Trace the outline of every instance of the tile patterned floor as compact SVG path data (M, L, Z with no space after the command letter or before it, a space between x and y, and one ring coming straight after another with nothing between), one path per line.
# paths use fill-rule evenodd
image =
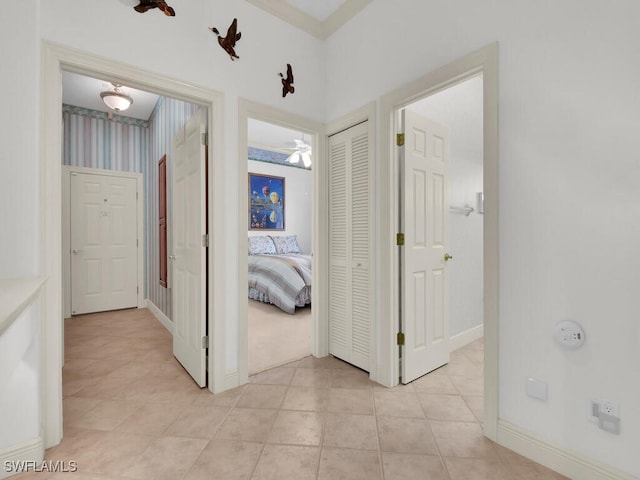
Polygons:
M18 479L54 480L65 477L80 480L209 480L216 479L287 480L397 480L401 479L468 480L560 479L564 478L482 437L482 371L483 345L481 339L452 354L450 364L405 386L388 389L369 381L366 373L332 357L317 359L312 357L255 375L249 384L215 396L197 387L172 356L171 337L146 309L87 315L66 320L64 382L64 438L60 445L46 451L47 461L77 461L77 473L31 472L12 477Z

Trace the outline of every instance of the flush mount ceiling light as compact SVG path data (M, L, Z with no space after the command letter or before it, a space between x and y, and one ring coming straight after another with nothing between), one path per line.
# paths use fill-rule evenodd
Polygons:
M113 91L104 91L100 93L102 99L106 106L117 112L123 111L129 108L133 101L131 97L120 90L122 86L121 84L113 83L111 84L115 87Z
M294 139L296 146L292 149L295 150L287 159L288 162L293 164L300 163L301 160L306 168L311 167L312 163L311 156L312 150L310 145L304 142L304 136L302 140Z

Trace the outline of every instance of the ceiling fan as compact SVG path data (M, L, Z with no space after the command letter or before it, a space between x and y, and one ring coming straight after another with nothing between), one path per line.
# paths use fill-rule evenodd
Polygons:
M293 153L287 158L287 162L294 164L302 162L306 168L310 168L312 164L311 156L312 152L312 148L309 144L304 141L304 134L302 140L294 139L295 147L288 148L288 150L293 150Z

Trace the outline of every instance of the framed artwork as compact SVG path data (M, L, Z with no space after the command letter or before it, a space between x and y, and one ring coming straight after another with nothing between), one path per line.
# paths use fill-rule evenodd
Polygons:
M249 209L249 230L285 230L285 211L284 207L285 195L285 178L253 173L248 173Z

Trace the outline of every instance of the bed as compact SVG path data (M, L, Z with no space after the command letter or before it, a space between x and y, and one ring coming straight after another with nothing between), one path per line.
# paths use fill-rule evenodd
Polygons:
M311 303L311 255L301 253L295 235L287 236L265 236L249 237L248 278L248 297L254 300L275 305L286 313L294 314L296 307L303 307Z

